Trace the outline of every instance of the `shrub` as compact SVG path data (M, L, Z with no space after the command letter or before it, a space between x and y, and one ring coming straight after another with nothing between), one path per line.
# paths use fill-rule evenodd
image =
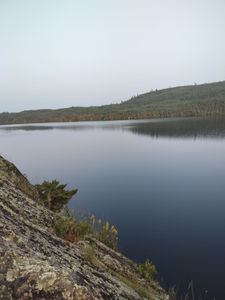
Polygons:
M72 217L66 217L56 216L54 220L54 228L56 235L70 242L74 242L79 240L91 232L91 227L89 224L82 222L78 222Z
M78 191L77 189L71 190L67 190L65 189L67 185L65 184L61 184L56 180L54 180L50 182L49 181L45 181L41 184L36 186L38 190L41 199L46 207L47 207L51 210L57 212L61 211L63 208L69 201Z
M93 215L91 215L87 213L78 214L77 212L71 212L67 207L65 211L67 215L76 220L78 220L79 224L84 224L82 225L91 228L90 233L97 239L109 247L115 250L117 250L118 242L118 230L114 225L110 225L107 221L105 222L100 219L98 219Z
M146 260L142 265L141 263L138 267L138 270L141 276L147 280L149 280L153 278L157 273L157 272L156 268L154 264L148 260Z

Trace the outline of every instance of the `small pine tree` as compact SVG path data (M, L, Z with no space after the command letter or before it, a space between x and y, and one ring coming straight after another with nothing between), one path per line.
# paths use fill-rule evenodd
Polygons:
M67 184L61 184L56 180L54 180L50 182L49 181L45 181L41 184L36 186L39 192L40 196L40 197L46 207L47 207L51 210L57 212L61 211L63 208L69 201L78 191L77 189L71 190L65 190Z

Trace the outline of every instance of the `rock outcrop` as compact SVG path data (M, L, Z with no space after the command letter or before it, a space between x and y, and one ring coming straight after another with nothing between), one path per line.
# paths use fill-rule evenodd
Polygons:
M54 213L41 205L36 188L30 184L26 178L19 172L15 166L0 156L0 299L4 300L13 299L57 299L88 299L152 299L159 300L167 299L166 293L155 281L149 282L146 291L136 287L135 282L141 287L147 284L138 274L136 264L119 253L113 250L96 240L91 240L92 244L95 243L98 254L98 265L89 259L85 253L85 247L90 242L90 238L75 244L62 240L54 234L53 225Z

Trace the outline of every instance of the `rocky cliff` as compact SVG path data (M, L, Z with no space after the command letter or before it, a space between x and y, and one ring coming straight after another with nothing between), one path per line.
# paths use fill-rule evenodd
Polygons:
M119 253L107 247L98 241L92 240L96 244L98 260L98 264L92 262L85 254L84 247L91 241L87 239L76 243L70 243L59 238L54 234L53 225L54 213L41 205L36 188L30 184L14 165L0 156L0 298L5 300L12 299L89 299L153 299L157 300L169 299L163 289L153 280L147 282L138 274L136 264Z

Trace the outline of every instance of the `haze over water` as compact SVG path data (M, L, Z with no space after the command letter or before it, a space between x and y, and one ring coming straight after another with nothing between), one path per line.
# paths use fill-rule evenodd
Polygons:
M219 299L225 299L225 231L225 119L165 119L159 120L100 122L90 122L25 125L0 127L0 154L16 164L32 183L38 183L44 180L56 179L80 190L69 206L80 211L88 211L115 224L119 229L119 242L122 252L136 261L141 262L148 258L157 266L159 278L169 285L176 285L182 290L193 280L197 292L207 290L210 296Z

